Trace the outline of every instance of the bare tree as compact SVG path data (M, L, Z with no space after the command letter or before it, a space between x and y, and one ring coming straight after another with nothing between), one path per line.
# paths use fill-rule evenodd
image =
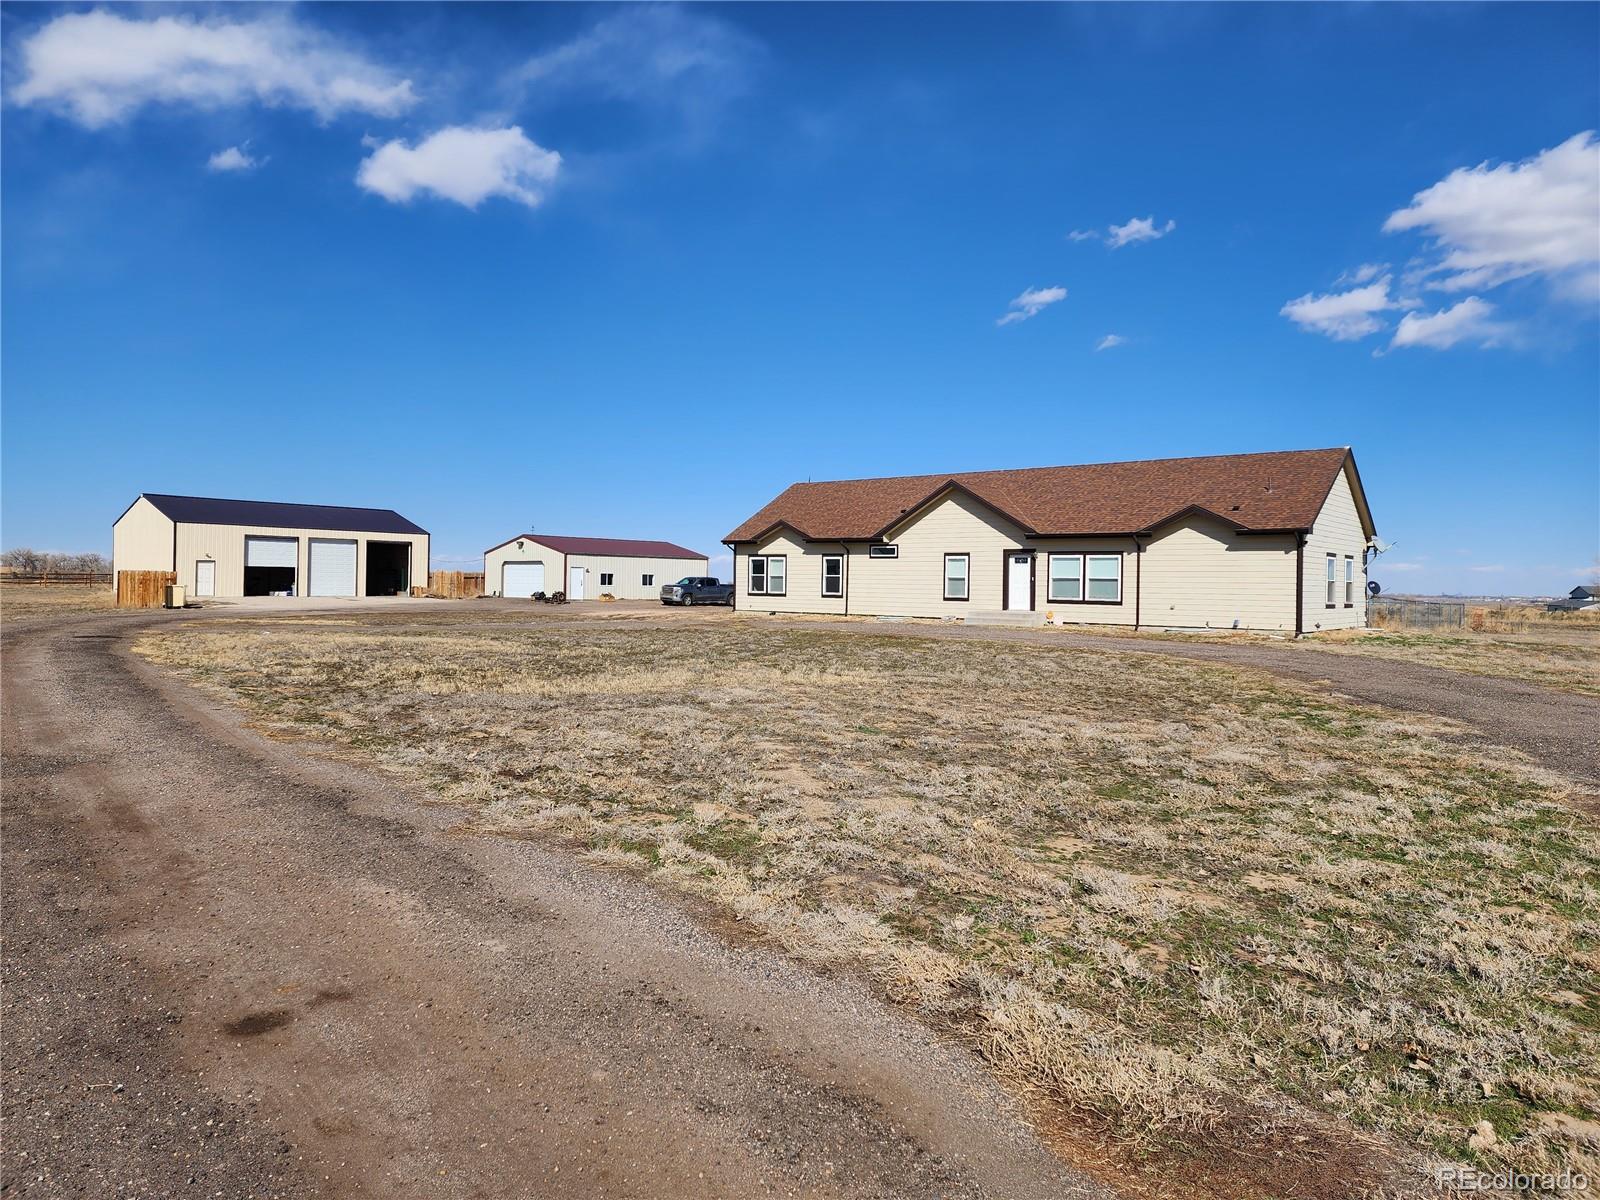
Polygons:
M70 554L37 551L26 547L19 547L0 553L0 563L19 573L41 573L62 574L85 573L110 573L112 564L104 555L97 552Z

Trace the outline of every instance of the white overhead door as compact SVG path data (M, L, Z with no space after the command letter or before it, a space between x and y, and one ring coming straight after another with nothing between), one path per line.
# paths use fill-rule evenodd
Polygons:
M545 589L544 566L542 561L508 562L503 565L503 575L501 593L503 597L527 598Z
M195 585L195 596L200 597L212 597L215 593L215 572L216 564L214 560L200 560L196 562Z
M307 594L311 596L356 596L357 563L357 543L353 541L312 538L309 543L309 583Z
M245 541L245 566L250 567L283 567L296 570L298 545L297 538L252 537L246 536Z

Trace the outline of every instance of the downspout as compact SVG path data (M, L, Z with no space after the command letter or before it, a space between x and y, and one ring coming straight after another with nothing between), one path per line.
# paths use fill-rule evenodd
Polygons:
M1296 534L1296 543L1295 638L1303 636L1304 610L1303 594L1304 590L1304 550L1306 542L1306 535L1303 531Z
M730 573L732 590L731 595L732 603L730 607L732 611L737 611L737 585L738 577L736 544L723 540L722 544L729 549L732 557L730 568Z
M1142 555L1143 545L1138 534L1134 534L1136 565L1136 586L1134 631L1138 632L1141 626L1142 578Z
M840 542L842 554L842 582L844 606L843 615L849 616L849 599L848 566L850 554L848 546L844 541Z

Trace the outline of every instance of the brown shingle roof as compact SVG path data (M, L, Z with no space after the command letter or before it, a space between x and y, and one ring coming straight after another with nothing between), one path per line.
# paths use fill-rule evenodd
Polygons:
M1190 509L1200 507L1245 530L1310 530L1350 450L1340 448L794 484L727 536L729 542L754 540L778 524L787 524L809 540L872 539L883 535L906 515L953 486L966 491L1034 535L1094 535L1125 534L1149 530Z

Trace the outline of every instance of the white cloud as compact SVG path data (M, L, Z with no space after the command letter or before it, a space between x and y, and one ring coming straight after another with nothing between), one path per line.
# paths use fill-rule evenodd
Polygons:
M61 14L21 41L17 51L18 77L9 95L14 104L43 106L93 129L127 120L147 104L172 104L207 109L253 102L306 109L325 120L350 110L385 116L401 113L417 101L410 83L286 14L245 21L172 14L143 19L105 10Z
M1359 285L1366 284L1384 274L1389 270L1388 264L1366 263L1352 270L1343 272L1335 281L1335 286Z
M1066 287L1054 286L1046 288L1026 290L1010 302L1009 311L997 320L996 324L1002 326L1027 320L1036 315L1045 308L1062 300L1067 296Z
M396 138L377 147L361 164L356 178L360 187L395 202L407 202L420 192L430 192L473 209L491 196L502 196L533 208L541 203L560 170L561 155L543 148L526 137L519 126L494 129L447 126L412 146Z
M1308 293L1285 304L1279 312L1305 330L1322 334L1340 341L1356 340L1384 328L1384 322L1375 315L1393 307L1388 293L1390 277L1384 276L1373 283L1343 292L1318 295Z
M569 42L530 58L510 78L527 105L596 97L645 105L655 115L673 118L690 141L705 137L728 102L748 89L752 73L765 54L763 43L723 19L675 5L633 5L618 9Z
M1417 562L1391 561L1384 559L1379 559L1372 569L1374 573L1381 571L1406 572L1418 571L1426 569L1424 564Z
M1076 242L1099 239L1102 235L1096 230L1082 230L1076 229L1071 231L1066 235L1069 240Z
M1176 227L1176 221L1170 219L1162 226L1156 226L1153 216L1145 218L1133 218L1123 225L1112 225L1108 227L1107 243L1114 250L1128 244L1161 238L1172 232Z
M207 162L207 169L214 172L247 172L259 166L264 160L255 159L243 146L230 146L211 155Z
M1472 342L1484 346L1494 346L1502 340L1507 332L1506 327L1492 319L1494 306L1473 295L1451 307L1434 313L1408 312L1403 316L1390 344L1391 349L1419 346L1445 350L1462 342Z
M1506 571L1504 564L1487 564L1485 565L1470 565L1467 570L1478 573L1498 573Z
M1097 352L1102 351L1126 344L1129 339L1114 333L1109 333L1100 339L1095 348Z
M1438 258L1424 270L1431 286L1444 291L1482 290L1530 275L1546 276L1569 285L1579 276L1576 293L1584 295L1600 264L1600 142L1590 130L1521 162L1461 168L1414 196L1409 206L1392 213L1383 226L1385 232L1416 230L1432 237Z

